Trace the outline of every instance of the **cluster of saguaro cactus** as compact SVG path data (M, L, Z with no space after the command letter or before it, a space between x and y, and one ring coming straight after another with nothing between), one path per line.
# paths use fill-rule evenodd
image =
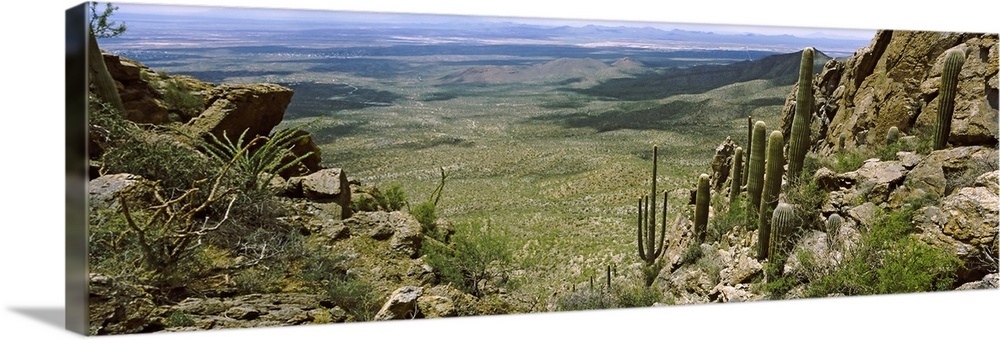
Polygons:
M694 218L695 234L699 243L703 243L707 232L708 214L710 198L709 175L703 173L699 176L698 187L696 195L695 220Z
M886 145L891 145L895 143L899 140L899 130L896 126L892 126L888 131L886 137Z
M790 181L797 179L801 172L805 156L808 150L810 139L810 124L811 110L813 102L812 85L813 56L814 52L813 48L805 48L802 53L798 83L798 89L795 102L795 112L793 117L792 126L789 138L788 157L788 177Z
M933 140L933 150L939 150L945 148L947 144L950 133L952 116L954 109L954 100L957 90L958 76L965 60L965 53L963 49L959 48L953 48L947 52L947 54L942 72L936 125Z
M783 147L783 136L780 131L776 130L770 133L768 140L767 149L767 156L765 161L766 169L764 173L763 189L761 194L758 212L758 242L759 246L757 256L758 259L762 259L767 256L770 233L770 220L771 214L776 205L780 192L784 162L782 151Z
M663 191L663 210L662 223L660 227L660 237L658 242L654 243L656 232L656 218L655 214L657 189L656 190L657 172L657 146L653 146L653 153L652 181L651 190L651 194L639 199L638 210L638 224L637 241L639 256L648 264L653 264L662 252L665 232L667 209L667 192Z
M742 162L743 154L743 149L740 147L736 147L733 158L731 179L730 184L730 190L729 197L730 209L732 209L734 204L737 202L737 198L740 192L740 188L742 185L741 180L743 176L742 174L743 160Z
M771 230L767 257L772 261L785 256L792 246L792 238L797 222L793 206L784 202L777 204L771 217Z
M763 186L765 160L766 132L766 124L762 121L756 121L752 134L752 142L750 148L751 152L748 160L747 193L749 200L751 211L756 212L760 204L760 197Z

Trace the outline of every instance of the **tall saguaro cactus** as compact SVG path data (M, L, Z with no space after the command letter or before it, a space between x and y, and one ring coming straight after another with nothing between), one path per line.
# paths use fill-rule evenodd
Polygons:
M662 252L665 232L667 209L667 193L665 190L663 194L664 199L662 219L659 242L654 243L656 226L655 219L656 197L657 163L657 146L653 146L653 160L651 194L639 199L638 210L638 224L637 241L639 256L648 264L653 264Z
M743 165L743 150L741 147L737 147L734 152L730 185L729 202L731 210L737 199L742 185L741 181L743 177L742 171Z
M710 200L709 175L703 173L699 176L698 187L696 195L695 220L694 221L695 235L700 243L704 243L707 230L709 204Z
M810 139L810 126L811 110L813 102L812 83L813 71L813 59L814 49L810 47L803 50L801 60L798 83L798 89L795 102L795 112L793 118L789 141L788 178L791 181L797 180L802 170L805 156L808 150Z
M752 116L747 116L747 132L748 132L745 152L747 156L747 159L744 163L743 176L741 180L744 185L747 181L747 177L749 172L749 157L752 151L752 139L754 127L754 123L752 120Z
M793 206L784 202L780 202L774 209L771 219L771 232L768 253L768 260L774 261L785 256L792 246L791 240L795 231L796 223L796 217L794 211Z
M942 72L936 125L933 140L933 146L934 150L939 150L946 147L950 133L952 116L954 109L954 101L957 90L958 76L965 60L965 53L963 49L959 48L953 48L947 52L947 54Z
M766 167L758 215L758 246L757 259L761 260L766 257L769 250L769 242L771 230L770 222L772 212L777 204L777 200L779 196L783 172L784 161L782 152L783 140L783 136L781 132L777 130L771 133L768 140L767 149Z
M763 186L765 158L766 136L766 124L762 121L757 121L754 126L752 135L751 152L748 161L747 194L751 211L755 214L760 204L760 197Z

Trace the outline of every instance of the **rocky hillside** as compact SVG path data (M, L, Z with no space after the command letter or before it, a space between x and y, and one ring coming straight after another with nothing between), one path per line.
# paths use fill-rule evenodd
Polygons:
M148 68L137 61L105 54L105 62L123 98L125 112L119 112L91 97L90 112L89 254L90 331L92 335L251 327L512 313L521 311L508 302L510 298L486 280L472 282L476 295L450 286L422 256L423 242L438 242L444 250L453 231L446 220L433 220L433 205L419 218L401 210L407 203L401 192L383 191L350 179L345 168L322 168L320 150L303 129L278 129L294 91L276 84L211 84L186 76L174 76Z
M997 149L998 135L997 35L930 32L880 31L870 44L845 61L829 60L814 79L810 145L806 163L807 183L792 184L784 177L779 202L789 203L802 221L793 238L794 246L783 263L755 257L758 233L740 222L731 223L734 209L714 204L711 227L722 234L705 243L695 242L692 222L681 217L666 234L670 242L664 256L666 263L655 282L672 303L732 302L771 299L945 290L998 289L998 230L1000 210L1000 156ZM940 86L946 50L963 49L966 58L959 74L949 144L940 150L931 150L930 141L940 100ZM713 164L714 178L726 178L735 146L729 139L719 147ZM796 88L789 95L781 122L767 122L769 127L777 125L786 137L790 133L796 93ZM712 195L729 195L727 187ZM890 130L899 131L898 137L889 137Z

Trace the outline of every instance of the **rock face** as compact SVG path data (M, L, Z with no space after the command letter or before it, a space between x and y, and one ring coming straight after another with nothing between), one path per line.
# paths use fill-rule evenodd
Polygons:
M419 253L423 235L420 224L412 215L399 211L388 212L378 211L376 212L361 212L343 222L350 230L352 234L367 235L376 240L389 240L391 250L414 259Z
M142 75L153 73L148 68L137 62L111 54L103 54L104 60L110 74L115 81L126 111L126 118L137 123L144 123L161 124L169 121L168 110L165 104L160 100L161 96Z
M119 205L119 194L129 188L140 183L143 179L140 175L124 174L116 174L101 176L90 181L87 187L89 198L89 204L92 209L117 209Z
M188 123L187 127L192 134L199 135L210 133L221 139L224 132L230 139L234 140L247 128L247 140L257 135L269 135L273 127L281 122L284 112L292 97L293 93L291 89L273 84L224 84L210 90L208 97L206 108L202 114Z
M92 335L134 333L143 331L151 327L154 322L151 317L156 306L152 299L152 296L136 286L119 282L108 276L96 273L91 273L89 279L89 290L90 328L89 333Z
M712 187L717 191L721 189L731 173L731 167L736 146L730 137L727 137L725 141L717 147L716 151L711 163L712 169Z
M883 143L888 129L894 125L906 135L927 135L936 120L937 101L944 51L956 46L965 46L967 58L960 74L950 139L951 145L995 145L998 140L998 67L997 34L990 34L884 30L878 32L869 45L843 63L830 61L814 82L814 94L816 101L812 139L815 150L828 154L837 148L837 141L841 133L846 134L846 146L850 148L865 144ZM783 119L790 121L790 112L785 112Z
M156 314L167 331L178 331L235 328L267 327L319 323L344 322L348 320L347 313L341 308L336 306L329 300L317 295L286 293L278 294L252 294L229 298L188 298L175 305L158 309Z

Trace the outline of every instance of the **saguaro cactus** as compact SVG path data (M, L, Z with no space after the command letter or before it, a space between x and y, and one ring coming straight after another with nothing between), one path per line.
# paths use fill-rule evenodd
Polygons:
M660 237L658 242L654 243L656 225L655 221L657 168L657 146L653 146L653 160L651 194L639 199L638 210L637 242L639 255L647 264L653 264L663 251L663 242L665 235L665 230L667 210L667 191L663 192L664 202L663 206L662 223L660 229Z
M696 197L695 218L694 222L695 230L695 234L699 242L703 243L705 239L707 228L710 197L709 179L709 175L703 173L699 176L698 187Z
M770 221L772 212L777 204L777 200L779 196L783 172L784 161L782 152L783 140L783 136L781 132L777 130L770 134L767 146L766 170L758 213L758 242L759 246L757 256L759 260L765 258L769 249L768 245L771 231Z
M889 145L893 144L899 140L899 131L897 127L895 126L891 126L887 133L886 140L886 145Z
M734 152L730 185L730 192L729 197L730 209L732 209L737 200L742 185L741 181L743 177L742 171L743 165L743 150L741 147L737 147Z
M762 191L763 185L765 158L766 135L766 124L762 121L757 121L754 126L751 153L748 160L747 195L749 199L749 204L752 212L756 213L760 203L760 196Z
M954 109L954 100L957 90L958 76L964 63L965 57L964 49L954 48L947 52L947 54L942 72L939 99L937 114L937 122L934 134L933 145L934 150L939 150L946 147L950 133L952 116Z
M796 96L795 108L789 142L788 179L791 181L797 180L801 172L803 166L803 162L809 146L810 140L810 124L811 110L813 102L812 84L813 68L813 57L814 51L811 47L803 50L801 60L799 73L798 88Z
M747 183L747 178L749 171L749 157L751 153L752 149L752 139L754 126L754 122L752 120L752 116L747 116L747 129L748 133L747 138L746 148L745 152L747 156L747 159L744 163L743 175L740 181L744 184Z
M784 202L780 202L776 207L773 212L771 219L771 232L769 244L768 257L769 261L775 261L780 257L785 256L792 246L791 239L795 230L797 221L794 211L793 206Z

